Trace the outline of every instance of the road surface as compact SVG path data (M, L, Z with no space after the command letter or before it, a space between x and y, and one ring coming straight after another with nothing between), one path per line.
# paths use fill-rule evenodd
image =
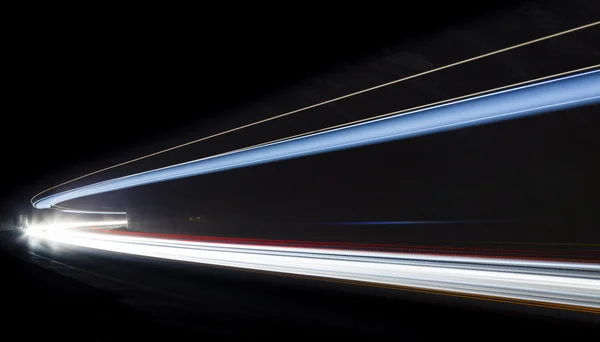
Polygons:
M66 281L90 285L98 291L117 298L116 303L154 323L147 325L150 332L164 326L163 334L179 334L183 337L203 336L216 337L248 336L273 337L355 337L370 338L387 336L402 337L412 340L430 340L444 338L459 338L463 340L479 340L489 334L502 338L546 337L569 337L584 333L598 333L592 328L598 316L554 309L547 309L477 300L461 299L446 296L375 288L211 267L66 246L40 244L27 248L26 240L13 234L3 236L3 246L22 262L31 266L33 275L49 270ZM120 317L122 311L94 304L96 295L82 298L90 311L99 310L105 318L111 316ZM33 305L33 316L38 320L46 309ZM116 319L109 324L122 324L122 320ZM110 331L110 327L103 326L97 329ZM65 332L70 330L69 325L64 325ZM132 319L132 327L138 323Z

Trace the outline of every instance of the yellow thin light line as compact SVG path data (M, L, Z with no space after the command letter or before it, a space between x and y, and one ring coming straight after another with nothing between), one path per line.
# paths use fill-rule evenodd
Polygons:
M600 24L600 21L595 22L560 32L511 46L457 62L416 74L385 83L335 98L274 116L208 136L175 146L108 167L81 176L47 189L35 195L31 200L32 204L36 197L46 192L56 188L95 174L111 169L128 164L154 156L186 146L210 139L277 119L310 109L334 102L398 83L443 70L508 51L570 33L574 32Z
M488 93L510 88L557 77L592 69L600 67L600 64L595 65L573 70L539 78L503 86L483 91L477 92L448 99L423 105L421 105L397 111L390 112L383 114L340 124L319 129L269 141L230 151L224 153L233 153L274 143L326 131L368 121L379 119L390 116L404 114L404 113L435 106L450 102L481 95Z

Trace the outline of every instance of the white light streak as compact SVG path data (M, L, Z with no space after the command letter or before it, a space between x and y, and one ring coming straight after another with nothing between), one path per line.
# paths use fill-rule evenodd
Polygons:
M53 232L62 231L66 229L78 228L101 227L105 228L110 227L127 226L127 220L112 220L110 221L61 221L52 223L40 224L35 224L27 226L25 230L29 235L31 235L49 231Z
M51 230L42 231L36 230L30 236L70 245L141 256L206 264L342 280L437 291L448 291L459 294L477 295L555 305L562 308L568 306L589 310L600 309L600 265L588 263L469 257L443 256L305 248L297 248L185 241L113 234L66 230L59 232Z

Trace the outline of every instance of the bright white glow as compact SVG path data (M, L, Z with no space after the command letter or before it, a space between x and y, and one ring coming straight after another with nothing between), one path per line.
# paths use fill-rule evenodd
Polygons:
M559 307L563 305L600 309L600 265L591 263L535 261L528 260L441 256L306 248L299 248L213 243L152 238L118 234L110 234L68 230L60 232L47 230L33 232L32 236L64 244L141 256L250 269L364 282L375 284L409 287L426 290L449 291L456 293L481 295L551 304Z
M29 235L30 235L47 231L52 231L56 232L66 230L64 229L78 228L101 227L106 227L125 226L128 222L125 220L115 220L111 221L60 221L52 223L44 224L38 224L28 225L25 230Z

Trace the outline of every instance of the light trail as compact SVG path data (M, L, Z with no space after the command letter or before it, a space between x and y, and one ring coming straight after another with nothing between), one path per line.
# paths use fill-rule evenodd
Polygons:
M115 168L142 160L174 150L224 135L285 117L311 109L352 97L378 89L440 71L488 57L547 40L589 28L600 24L600 21L598 21L570 29L507 47L446 65L385 83L328 100L287 112L221 132L181 144L136 158L95 171L91 172L41 191L32 197L31 201L32 205L37 197L49 191L81 179Z
M380 252L457 256L522 259L529 260L582 262L587 263L600 263L600 249L588 249L575 251L571 249L567 250L561 249L562 245L557 246L553 244L549 250L547 244L542 244L546 248L526 249L517 249L508 242L502 242L508 246L501 249L478 245L472 246L473 242L461 241L442 241L437 244L414 241L410 243L366 243L343 241L312 241L288 239L270 239L254 238L207 236L183 234L174 234L105 230L113 234L122 234L133 236L174 239L188 241L235 244L301 248L335 249ZM461 242L470 244L470 247L460 246ZM449 246L447 242L458 243L458 247L454 245ZM539 245L536 243L526 243L530 245ZM95 230L100 232L103 230Z
M27 234L34 234L37 232L42 232L50 230L53 231L62 231L67 229L78 228L101 227L107 228L110 227L122 227L127 225L127 220L93 221L84 221L75 220L71 221L63 221L48 223L34 224L23 227Z
M452 102L475 97L530 84L592 70L600 68L600 64L596 64L591 66L559 73L525 81L502 86L495 88L456 97L423 105L416 106L393 112L386 113L370 117L327 127L299 134L273 140L230 151L226 153L232 153L239 152L280 142L291 139L303 137L313 134L324 132L330 130L341 128L377 119L403 114ZM94 211L73 209L55 205L52 209L57 209L63 212L72 213L101 214L123 215L127 212L105 211ZM33 199L46 191L37 194L30 202L34 204ZM48 189L49 191L61 185Z
M445 131L529 116L558 110L562 110L600 102L600 70L586 72L509 89L395 115L370 121L246 149L226 153L197 160L92 184L87 186L51 195L34 202L36 208L53 208L56 204L78 198L148 184L228 170L283 160L386 142Z
M596 64L591 66L551 75L525 81L502 86L486 90L459 96L439 101L407 108L402 110L380 114L378 115L330 126L286 137L265 142L231 151L234 152L245 150L249 148L258 147L277 142L283 141L289 139L306 136L311 134L323 132L329 130L350 126L351 125L387 117L406 113L418 110L432 107L452 102L474 97L529 84L578 73L600 68L600 64Z
M300 248L189 241L116 234L68 230L37 230L29 233L30 238L39 239L81 247L148 257L295 275L356 282L360 283L474 296L482 296L526 304L594 313L600 313L600 264L568 262L454 256L440 256L421 254L372 252L313 248Z
M447 220L439 221L441 220L434 221L422 220L417 221L359 221L337 222L316 222L315 224L331 225L350 226L359 226L366 225L364 226L381 225L431 225L433 224L437 225L468 224L495 224L502 223L502 221L492 220Z
M66 208L58 206L53 207L61 210L60 211L67 213L73 213L88 214L92 213L94 214L115 215L126 215L126 212L106 211L91 211L72 209Z

